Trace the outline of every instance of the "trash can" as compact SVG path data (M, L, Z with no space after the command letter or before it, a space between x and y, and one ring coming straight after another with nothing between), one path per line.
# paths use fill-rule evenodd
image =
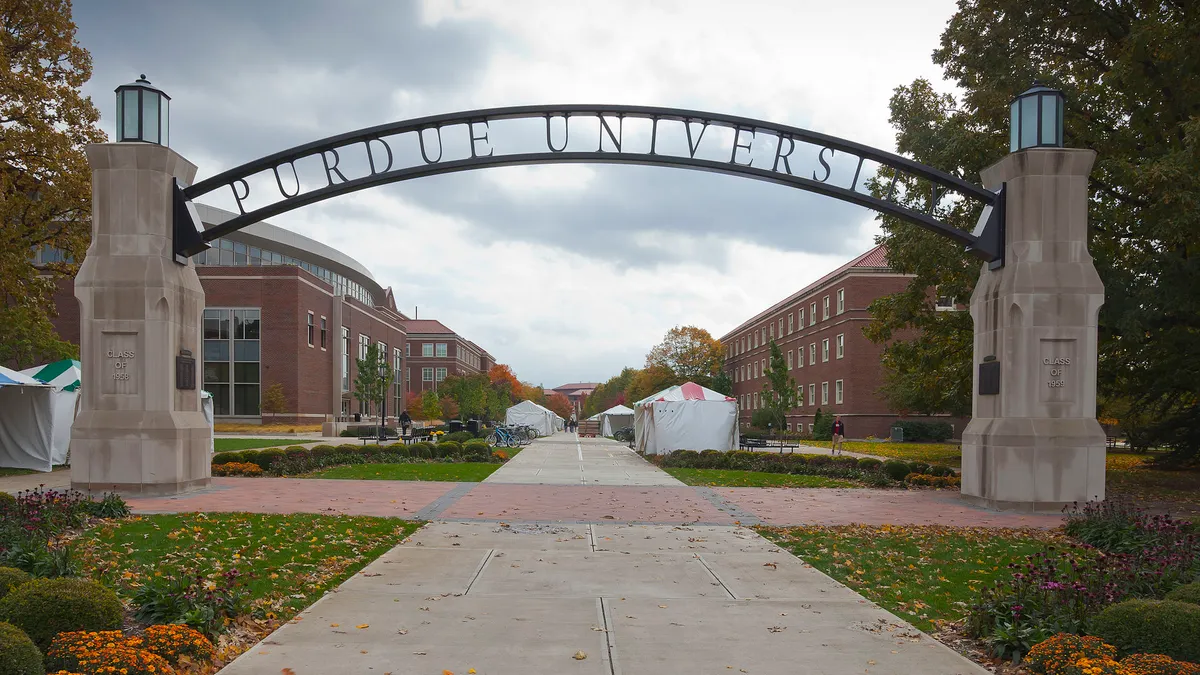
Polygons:
M354 421L357 422L361 422L361 413L354 413Z
M904 438L903 428L898 426L891 427L891 441L896 442L903 442Z
M450 420L448 424L449 424L449 432L454 433L463 431L464 426L462 420Z
M480 426L480 421L476 419L472 419L467 421L466 428L467 431L476 436L479 432Z

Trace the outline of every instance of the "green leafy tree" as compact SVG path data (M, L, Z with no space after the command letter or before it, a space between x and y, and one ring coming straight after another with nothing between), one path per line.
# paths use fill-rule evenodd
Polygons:
M487 376L483 374L461 376L453 375L446 378L439 386L439 394L450 397L457 405L459 415L464 419L472 419L480 417L485 412L487 393L490 383Z
M608 409L614 406L626 403L626 392L638 370L634 368L627 367L622 369L621 373L598 385L596 389L585 399L583 409L583 417L586 418Z
M764 383L761 395L761 410L766 411L773 430L781 431L786 429L786 413L797 406L797 386L794 378L790 376L784 356L776 342L772 339L769 343L769 355L768 367L765 373L766 382Z
M722 360L722 364L715 375L712 378L709 388L716 392L731 396L733 395L733 380L729 372L727 372L724 366L724 360Z
M1119 403L1125 412L1120 421L1135 446L1167 446L1176 462L1194 461L1200 452L1200 292L1200 126L1200 13L1188 2L1131 3L1064 0L1030 3L1019 0L961 0L932 57L959 89L961 97L938 94L922 79L897 89L890 106L900 152L976 183L979 171L1008 153L1008 102L1037 79L1065 91L1065 145L1098 152L1090 180L1090 251L1107 290L1099 318L1100 344L1099 398L1102 404ZM888 397L917 412L962 412L969 409L971 364L970 320L961 312L934 312L928 300L932 292L968 300L981 264L965 257L955 245L884 216L881 243L887 244L889 264L898 271L915 275L907 291L873 304L872 339L891 342L884 352ZM948 200L939 205L938 216L967 230L977 214ZM914 202L929 191L910 178L899 177L897 193L911 194ZM885 172L874 186L877 193L887 190L891 176ZM903 331L920 329L914 338Z
M108 140L96 125L100 115L90 99L81 95L80 88L91 76L91 55L76 42L69 0L0 1L0 58L4 60L0 82L0 327L0 362L26 367L42 362L78 355L76 347L59 339L50 322L54 305L51 299L57 280L74 278L78 262L83 260L91 235L91 173L84 152L85 145ZM31 253L44 247L64 251L66 260L35 267L31 261Z
M646 367L658 366L669 369L682 382L691 381L706 387L711 385L712 377L719 371L723 356L723 350L719 341L712 337L707 330L693 326L677 327L669 330L661 343L652 348L646 359Z
M288 412L289 404L282 384L277 382L265 388L262 393L261 402L261 408L263 413L277 414Z
M436 393L431 390L426 390L421 395L419 412L422 420L436 420L441 419L443 413L441 404Z
M354 395L360 404L360 409L365 414L381 405L387 397L389 388L394 378L394 372L387 362L387 355L376 343L367 348L365 359L356 359L357 371L354 383Z

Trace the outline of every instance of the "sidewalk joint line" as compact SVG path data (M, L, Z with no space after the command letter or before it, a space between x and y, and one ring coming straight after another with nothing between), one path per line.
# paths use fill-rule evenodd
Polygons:
M732 517L740 524L746 526L761 525L762 521L758 516L751 512L743 509L736 504L726 501L717 491L710 487L698 486L694 489L720 511Z
M459 483L426 506L413 514L412 520L433 520L472 490L479 483L469 482Z
M729 595L730 599L738 600L739 599L729 588L710 566L701 554L695 554L702 565L725 591Z
M586 527L588 535L590 547L592 552L596 552L596 546L594 530L594 526L592 523L588 523Z
M469 593L474 584L492 558L495 552L495 549L489 549L484 559L478 567L463 593L464 596Z
M607 654L606 660L609 668L610 675L618 675L618 670L616 664L615 647L613 633L615 622L611 621L609 616L610 610L609 603L606 603L603 597L599 598L603 625L605 642Z

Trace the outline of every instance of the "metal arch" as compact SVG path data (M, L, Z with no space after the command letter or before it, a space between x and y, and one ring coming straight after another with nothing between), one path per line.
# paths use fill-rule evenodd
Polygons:
M895 154L801 128L735 116L680 109L641 106L537 105L499 108L435 115L362 129L311 142L249 162L178 191L177 198L184 203L223 187L232 189L241 214L215 227L199 233L193 226L175 228L177 259L203 251L210 241L248 225L312 203L375 186L423 177L490 167L558 163L599 163L666 166L734 175L781 184L828 196L901 218L961 243L973 254L997 266L1003 263L1003 192L995 193L946 173ZM855 190L864 160L873 161L907 175L928 180L935 187L923 212ZM476 153L476 141L488 141L486 124L494 120L546 119L546 151L498 155ZM421 138L422 163L392 170L393 153L385 138L438 129L439 158L429 161ZM949 191L984 205L984 214L973 234L932 217L933 206ZM302 191L297 177L295 194L288 194L279 178L278 169L309 157L321 159L329 183L323 187ZM738 145L741 133L766 133L779 139L774 168L767 169L736 162L738 149L749 150L749 145ZM615 133L606 125L605 117L623 123L624 117L654 120L650 152L621 150L623 127ZM707 126L731 127L735 132L733 151L729 162L694 157ZM570 117L599 118L601 125L598 148L595 152L566 151ZM250 211L242 209L242 199L250 198L248 177L274 170L281 200ZM792 174L788 161L798 142L821 147L818 156L827 174L822 180ZM683 157L655 151L659 122L663 120L685 123L689 152ZM851 154L859 160L853 183L848 188L828 183L831 172L823 156L826 150ZM466 125L472 157L442 160L441 128ZM338 170L339 152L360 144L366 145L372 173L349 179ZM383 144L388 154L388 168L377 172L369 150L371 143ZM564 118L564 147L555 149L550 133L551 119ZM692 124L703 124L694 146L691 139ZM617 150L604 150L605 133ZM476 125L484 125L484 136L475 137ZM789 142L789 153L781 155L784 139ZM240 183L247 193L238 199ZM781 158L787 171L778 171Z

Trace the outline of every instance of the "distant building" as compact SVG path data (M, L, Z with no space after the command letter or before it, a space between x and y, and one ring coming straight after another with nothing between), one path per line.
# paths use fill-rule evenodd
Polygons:
M883 382L882 346L869 341L862 332L871 318L867 308L877 298L904 290L911 277L889 269L884 246L877 246L749 319L719 339L726 348L726 370L734 382L734 396L738 399L741 422L748 425L753 411L759 409L770 357L769 344L773 339L780 347L797 386L799 405L787 414L787 430L811 431L816 411L841 415L851 438L887 437L892 423L900 417L878 392ZM956 437L962 432L967 420L945 417L936 418L953 424ZM955 309L954 300L938 298L939 309Z
M582 409L583 401L590 396L599 385L599 383L568 383L555 388L550 391L564 394L571 402L577 418Z
M467 375L487 372L495 362L491 355L474 343L464 338L437 320L410 319L404 322L407 332L406 351L409 387L409 391L420 392L428 390L437 391L438 385L450 375Z

